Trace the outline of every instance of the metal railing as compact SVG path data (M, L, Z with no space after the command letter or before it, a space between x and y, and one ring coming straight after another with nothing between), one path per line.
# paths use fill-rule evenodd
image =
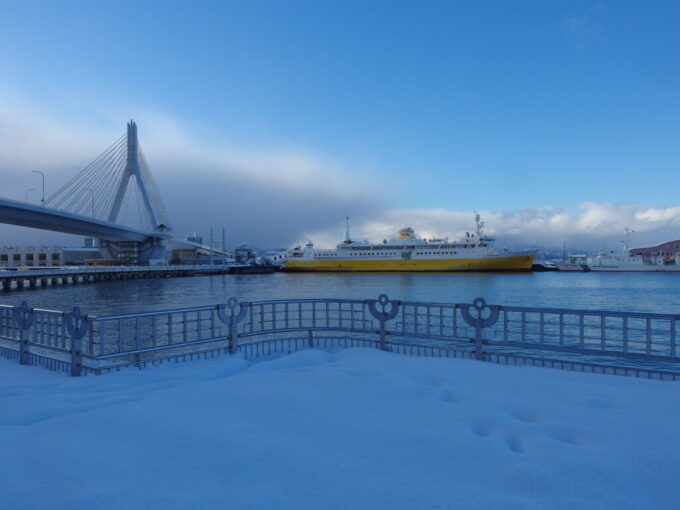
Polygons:
M31 309L24 303L17 307L0 305L0 354L23 363L41 365L69 371L73 375L96 373L131 365L143 366L173 359L213 356L220 352L241 353L247 357L258 357L312 347L331 348L367 346L410 355L458 357L509 364L528 364L594 372L616 373L665 379L680 379L680 363L675 335L680 315L666 314L489 305L480 297L470 303L454 304L390 300L384 293L377 299L301 299L240 302L231 297L226 304L95 317L82 315L77 308L70 312Z

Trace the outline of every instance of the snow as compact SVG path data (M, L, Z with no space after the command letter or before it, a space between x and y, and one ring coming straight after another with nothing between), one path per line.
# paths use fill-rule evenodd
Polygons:
M235 356L76 378L0 358L0 508L16 509L335 508L349 509L450 508L481 509L625 509L680 508L680 386L676 383L577 373L529 367L507 367L467 360L406 357L369 349L349 349L333 353L310 349L276 359L251 364Z

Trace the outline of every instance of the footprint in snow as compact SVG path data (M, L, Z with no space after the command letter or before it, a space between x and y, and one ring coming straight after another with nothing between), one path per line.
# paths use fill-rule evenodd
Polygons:
M549 438L562 443L570 445L580 445L584 443L583 438L581 434L565 426L554 425L552 426L544 427L542 431L543 435Z
M545 423L549 421L540 411L534 409L526 408L513 408L508 411L508 415L520 422L532 424Z
M140 400L139 398L119 398L97 403L78 404L67 408L51 409L45 409L6 419L0 422L0 426L20 426L31 425L52 419L58 418L71 415L81 414L122 404L131 403Z
M440 393L439 398L442 402L455 403L459 403L462 401L461 397L454 392L448 389L443 389Z

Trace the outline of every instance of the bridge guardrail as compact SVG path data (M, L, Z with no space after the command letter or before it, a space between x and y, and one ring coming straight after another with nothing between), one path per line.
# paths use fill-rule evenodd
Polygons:
M226 304L94 317L80 314L79 310L65 312L23 308L32 312L33 322L23 329L13 316L20 307L0 305L0 353L13 358L23 347L36 356L63 362L58 368L73 372L71 365L75 351L79 351L84 371L98 373L114 367L154 363L160 360L224 351L252 356L264 355L268 343L283 351L309 347L336 347L362 345L409 354L451 356L506 363L521 362L549 366L590 367L589 371L622 371L643 376L680 379L680 363L676 336L680 315L669 314L488 305L481 297L470 303L456 304L391 300L384 294L377 299L299 299L240 302L232 298Z

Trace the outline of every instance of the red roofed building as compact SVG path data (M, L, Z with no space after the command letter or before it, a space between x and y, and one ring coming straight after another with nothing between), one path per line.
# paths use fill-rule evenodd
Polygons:
M654 257L662 257L666 260L680 258L680 239L660 244L655 246L631 249L630 253L634 255L642 255L644 262L648 262Z

